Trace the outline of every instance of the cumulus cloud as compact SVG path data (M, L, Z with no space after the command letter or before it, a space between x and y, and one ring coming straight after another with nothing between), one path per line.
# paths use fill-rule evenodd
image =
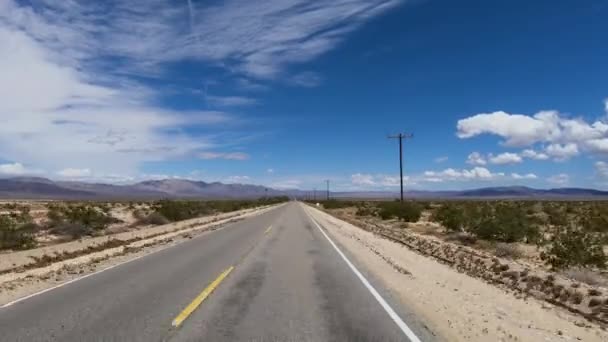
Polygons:
M566 144L551 144L546 147L546 153L550 156L555 158L556 160L561 161L567 160L574 156L579 154L578 146L574 143L568 143Z
M447 156L441 156L434 159L435 164L436 163L443 163L447 161L448 161L449 157Z
M503 144L507 146L532 146L536 144L547 144L544 154L552 157L557 160L566 160L579 154L582 149L591 153L608 153L608 123L600 120L590 123L580 118L568 118L555 111L543 111L531 116L519 114L510 114L499 110L499 112L478 114L458 121L457 126L457 136L463 139L470 138L484 134L490 134L499 136L503 138ZM536 159L540 160L544 159L544 155L536 154Z
M468 155L466 163L469 164L473 165L477 165L482 166L487 164L486 160L485 159L480 153L476 152L472 152L472 153Z
M512 173L511 176L514 180L523 180L525 179L530 180L539 178L535 175L536 174L530 173L521 175L521 174L516 173Z
M221 152L202 152L198 154L199 158L206 160L220 159L229 160L247 160L251 158L248 154L241 152L227 152L229 153Z
M351 175L351 182L353 185L365 187L393 187L400 186L400 181L398 176L381 175L375 175L358 173ZM404 183L415 184L415 182L410 180L410 176L404 176L403 179Z
M488 159L491 164L503 165L506 164L513 164L520 163L522 162L522 158L517 154L513 153L510 153L506 152L508 153L503 153L495 156L491 154L489 155Z
M536 142L554 138L559 132L558 117L556 112L541 112L531 117L525 115L513 114L501 111L497 112L477 114L477 115L457 121L457 136L460 138L469 138L483 134L492 134L500 136L506 139L505 144L509 146L526 146Z
M529 159L538 160L545 160L550 159L548 155L542 152L538 152L532 149L526 149L521 152L521 157Z
M486 168L477 166L471 169L465 169L459 170L451 168L446 169L438 172L434 171L428 171L424 172L424 180L431 182L450 181L457 181L480 180L489 180L494 179L498 177L504 176L504 173L493 173Z
M547 180L550 184L551 183L562 186L568 184L570 180L570 176L564 173L562 173L560 174L554 175L547 178Z

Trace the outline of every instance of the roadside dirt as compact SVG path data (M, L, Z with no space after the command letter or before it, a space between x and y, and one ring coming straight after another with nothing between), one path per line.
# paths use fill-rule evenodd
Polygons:
M478 278L471 277L433 259L419 254L402 245L364 230L316 209L308 207L307 209L319 223L323 225L336 240L353 254L361 264L376 274L408 307L412 308L431 329L449 341L608 341L608 333L604 328L581 317L548 303L491 285Z
M253 209L248 209L230 213L214 215L182 221L161 226L96 238L87 239L35 249L17 252L0 254L0 306L20 298L106 268L111 267L187 240L199 235L215 230L220 229L226 225L271 210L273 206Z

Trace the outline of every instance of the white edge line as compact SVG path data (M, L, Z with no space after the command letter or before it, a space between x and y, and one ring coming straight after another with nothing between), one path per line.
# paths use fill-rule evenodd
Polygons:
M109 266L105 268L83 276L76 278L70 280L49 288L42 290L20 298L0 306L0 310L1 309L8 307L20 302L28 299L42 294L62 287L75 282L95 275L114 268L134 261L146 256L150 255L165 249L172 247L173 246L168 246L168 247L157 250L151 253L144 254L117 264Z
M381 296L377 291L336 245L307 210L306 211L308 216L334 248L355 274L392 319L406 336L413 342L421 342L419 338L415 334L399 316L394 310Z
M136 257L114 265L111 265L105 268L83 276L76 278L70 280L57 285L28 295L7 303L0 306L0 309L3 309L36 296L43 294L70 284L84 279L109 270L126 264L135 261L139 259L156 253L179 245L190 240L185 240L175 244L171 245ZM207 234L202 234L195 237L196 238L200 237ZM218 230L212 230L208 232L213 232ZM261 212L264 213L265 211Z

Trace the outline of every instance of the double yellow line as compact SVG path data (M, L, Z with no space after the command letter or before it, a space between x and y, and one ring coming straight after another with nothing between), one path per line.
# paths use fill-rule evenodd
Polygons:
M177 328L198 308L221 283L230 273L234 270L235 266L231 266L225 270L211 283L179 314L172 322L172 326ZM272 230L272 225L265 230L264 235L268 234Z

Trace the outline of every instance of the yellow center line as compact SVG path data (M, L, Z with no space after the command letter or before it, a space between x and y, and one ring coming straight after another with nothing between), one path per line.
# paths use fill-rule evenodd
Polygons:
M272 225L268 227L264 233L264 234L268 234L272 228L273 226Z
M231 266L223 272L209 285L173 320L172 325L175 327L179 327L200 305L219 285L229 274L234 268L234 266Z

